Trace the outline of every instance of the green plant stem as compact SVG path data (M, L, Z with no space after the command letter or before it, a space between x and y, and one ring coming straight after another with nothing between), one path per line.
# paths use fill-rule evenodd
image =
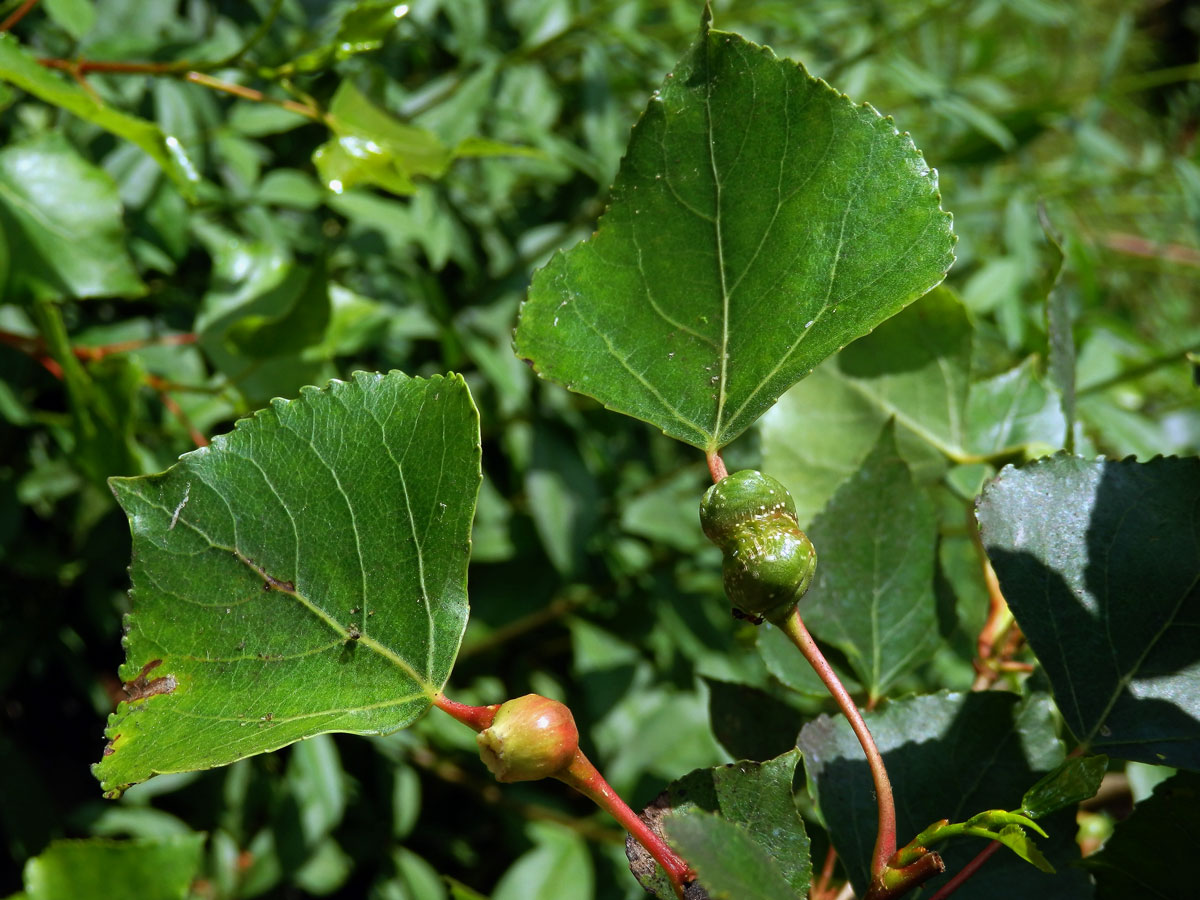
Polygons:
M684 884L696 878L687 863L675 853L659 835L620 798L582 751L577 751L567 770L556 778L590 799L607 812L638 841L663 868L677 896L683 898ZM490 727L501 704L477 707L450 700L441 692L432 697L434 705L477 732Z
M503 806L530 820L551 821L569 828L586 839L611 844L624 843L625 832L588 818L578 818L549 807L517 799L511 792L504 791L494 780L487 780L475 776L455 763L441 757L428 748L417 746L408 751L407 758L415 765L442 781L472 792L486 804Z
M1079 388L1076 392L1076 398L1100 392L1124 382L1134 380L1152 372L1164 366L1181 361L1186 358L1188 354L1200 351L1200 344L1194 344L1189 346L1178 349L1116 374L1110 377Z
M213 65L212 69L226 68L235 64L241 60L249 50L253 48L269 31L281 9L284 0L273 0L272 5L258 26L236 51Z
M896 818L893 793L883 759L862 717L848 692L817 646L801 619L798 610L794 609L788 618L777 624L799 649L834 698L858 739L866 757L875 787L878 818L877 836L872 857L872 879L880 877L888 868L888 862L896 850Z

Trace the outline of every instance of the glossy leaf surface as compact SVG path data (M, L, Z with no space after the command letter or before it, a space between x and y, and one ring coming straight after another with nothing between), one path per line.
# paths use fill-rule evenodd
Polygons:
M941 281L953 257L949 216L939 208L936 178L910 139L869 107L855 105L801 67L735 35L710 31L705 23L699 39L658 91L634 129L607 211L592 239L556 256L536 274L517 330L516 349L545 376L705 450L719 448L734 439L821 360L884 321Z
M1045 776L1026 792L1021 803L1021 812L1033 819L1042 818L1060 809L1077 804L1094 796L1098 790L1107 768L1108 760L1104 755L1092 756L1074 756L1067 759L1057 768Z
M106 754L94 770L106 790L115 793L153 774L213 767L329 730L373 734L395 731L420 716L447 679L468 617L465 586L471 520L480 478L477 413L461 377L419 379L393 374L365 375L274 404L160 475L110 481L133 530L133 611L127 622L126 700L109 719Z
M47 103L65 110L135 145L148 154L171 178L185 196L193 196L199 177L178 140L164 133L158 125L128 114L99 102L96 96L64 76L45 68L10 35L0 35L0 79L28 92Z
M711 900L797 900L806 895L795 891L785 878L777 861L742 828L714 814L697 809L670 818L666 825L666 833L672 844L697 872L698 880Z
M1085 460L1061 454L1020 469L1005 468L984 491L977 510L984 543L1012 611L1048 676L1065 721L1085 748L1116 757L1163 765L1200 767L1200 644L1195 638L1200 621L1200 526L1195 513L1200 500L1200 459L1158 459L1149 462Z
M0 220L9 255L16 261L7 292L16 298L42 297L56 299L106 296L127 297L144 295L145 288L126 249L122 209L116 186L108 174L84 160L61 133L49 133L0 149Z

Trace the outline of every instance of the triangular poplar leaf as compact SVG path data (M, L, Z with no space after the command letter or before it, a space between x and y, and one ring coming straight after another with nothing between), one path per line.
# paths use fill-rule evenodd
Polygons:
M880 324L939 283L953 260L951 218L940 209L936 177L910 139L869 106L858 106L798 65L734 34L710 31L706 20L697 41L661 86L636 125L595 237L553 258L534 277L516 334L516 351L546 377L662 429L668 435L708 451L728 444L823 359Z

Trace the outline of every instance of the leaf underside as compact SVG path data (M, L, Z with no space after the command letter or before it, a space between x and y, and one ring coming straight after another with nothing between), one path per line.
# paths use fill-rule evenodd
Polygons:
M160 475L111 479L114 492L129 518L133 537L132 612L127 621L127 661L122 673L129 696L109 719L105 755L94 769L105 790L114 794L154 774L214 767L330 730L369 734L392 732L420 717L449 675L467 619L466 577L470 528L481 474L477 413L462 377L410 378L395 371L387 375L358 373L353 380L305 390L297 401L278 401Z
M936 177L910 139L868 106L858 106L797 65L733 34L711 31L704 27L699 40L668 77L637 123L612 191L611 204L592 239L554 257L534 278L516 335L516 351L546 377L657 427L680 440L709 451L732 441L821 360L882 322L940 282L953 259L950 216L940 209Z

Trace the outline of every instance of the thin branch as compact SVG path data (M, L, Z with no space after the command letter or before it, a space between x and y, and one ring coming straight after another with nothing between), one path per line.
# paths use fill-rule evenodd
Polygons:
M638 841L663 869L677 896L682 899L684 895L684 885L695 880L695 874L683 859L676 854L659 834L652 829L643 818L634 813L611 787L596 768L581 751L577 751L575 759L566 773L556 777L586 796L611 815Z
M1100 392L1116 385L1142 377L1160 368L1186 359L1188 355L1200 351L1200 344L1193 344L1152 359L1146 362L1102 380L1083 386L1076 391L1076 398Z
M238 96L252 101L273 104L316 121L324 121L324 115L320 110L312 106L294 101L275 98L255 89L217 79L201 71L193 70L187 72L182 76L184 80L207 87L214 90Z
M37 61L44 67L70 73L90 94L94 92L83 77L89 73L141 75L174 77L221 92L241 97L248 100L276 105L315 121L324 121L324 114L314 105L273 97L255 89L215 78L205 71L209 66L190 61L170 62L133 62L51 58L41 58Z
M836 848L831 844L827 851L826 857L818 880L810 888L810 900L825 900L831 893L829 883L832 878L837 858Z
M1002 845L998 842L992 841L974 858L969 862L936 892L928 900L943 900L951 895L983 865Z
M258 26L236 51L223 59L205 68L220 69L231 67L241 60L269 31L282 7L283 0L274 0L271 7Z
M26 0L19 7L2 22L0 22L0 33L5 33L12 29L37 4L38 0Z
M174 346L195 344L199 337L194 333L167 334L157 338L139 339L126 341L92 347L80 346L73 347L73 351L77 358L87 361L97 361L114 354L130 352L154 346Z
M685 861L680 858L659 835L620 798L581 750L576 749L574 757L565 771L553 776L590 799L616 819L647 851L662 867L678 897L682 900L684 884L695 879L695 875ZM441 692L432 697L434 705L478 733L490 727L501 704L478 707L450 700Z
M459 653L459 659L493 650L511 640L556 620L570 613L584 602L583 596L578 595L571 597L558 597L542 608L500 627L483 637L464 644Z
M415 747L409 753L408 758L419 767L445 782L471 791L479 796L487 804L504 806L514 810L526 819L551 821L566 826L587 839L611 844L623 842L624 836L623 832L588 819L577 818L539 804L525 802L515 799L510 792L502 791L495 782L478 778L454 763L439 756L426 747Z
M196 428L178 402L165 390L158 390L158 396L164 407L184 426L193 442L198 447L208 446L210 442L205 435Z

